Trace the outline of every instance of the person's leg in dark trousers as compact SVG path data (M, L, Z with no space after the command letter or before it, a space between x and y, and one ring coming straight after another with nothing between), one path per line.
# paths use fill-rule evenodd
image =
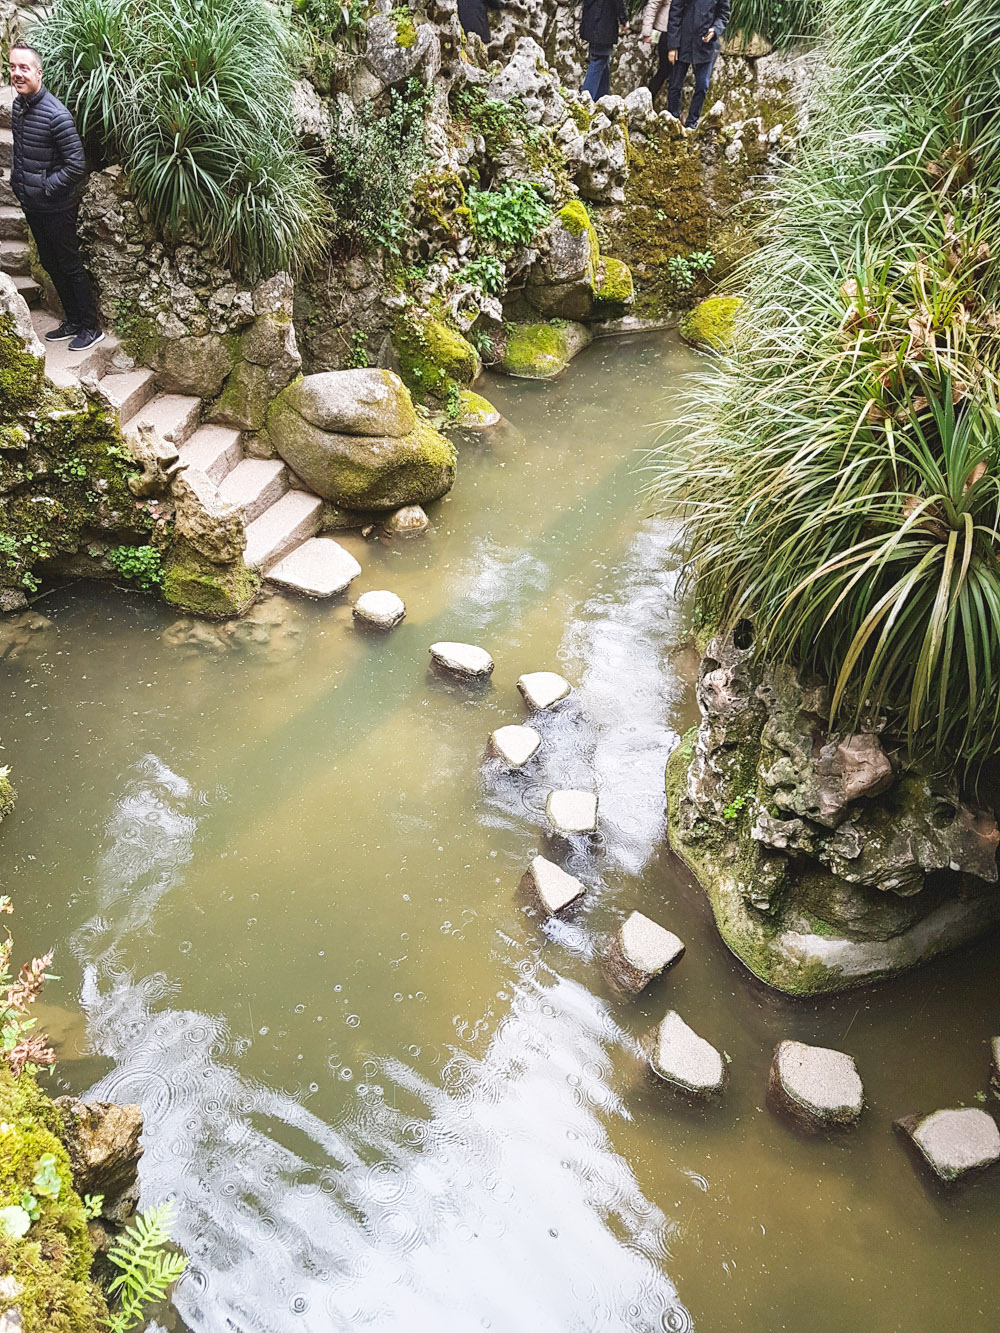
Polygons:
M680 111L683 86L690 67L688 63L677 60L670 68L668 91L668 112L677 119L680 119Z
M589 63L582 90L588 92L595 102L610 92L610 60L613 47L590 44L589 51Z
M657 49L657 60L656 67L646 85L650 90L653 99L655 100L663 85L667 80L671 67L667 58L668 47L666 33L660 33Z
M26 217L38 251L40 263L51 279L62 304L67 322L77 329L99 329L99 320L94 303L90 280L83 263L77 232L77 208L50 213L27 213Z
M713 60L703 65L694 65L694 89L685 125L692 129L697 126L709 88L715 61Z

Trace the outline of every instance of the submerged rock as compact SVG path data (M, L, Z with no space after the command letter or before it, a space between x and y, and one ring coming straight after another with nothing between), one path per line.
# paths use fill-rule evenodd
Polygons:
M517 682L517 687L530 708L537 711L549 709L568 697L572 690L571 685L561 676L552 672L536 672L522 675Z
M429 649L433 663L437 666L454 674L470 678L486 678L493 672L494 662L489 653L477 646L463 643L442 641L434 644Z
M859 1121L865 1105L863 1085L852 1057L836 1050L808 1045L795 1041L784 1041L776 1048L770 1070L768 1096L775 1108L786 1113L800 1126L809 1130L853 1128Z
M584 894L586 889L583 883L543 857L535 856L522 877L519 888L547 915L555 915Z
M638 911L633 911L623 923L610 945L605 961L605 969L614 983L630 993L638 993L652 980L679 961L685 952L685 946L678 937Z
M143 1151L140 1141L143 1125L141 1108L136 1105L120 1105L104 1102L84 1102L68 1096L56 1098L55 1104L61 1112L64 1130L62 1137L68 1152L75 1187L81 1196L88 1194L105 1196L100 1215L112 1221L123 1223L134 1213L139 1197L138 1163Z
M597 828L598 798L595 793L578 790L567 789L550 792L546 804L547 816L554 830L559 833L568 835L594 832Z
M382 525L384 530L391 535L401 535L405 536L414 535L424 532L430 526L428 516L420 505L409 505L396 510L386 518Z
M909 1116L896 1121L894 1126L909 1138L923 1161L939 1181L945 1184L954 1184L997 1163L1000 1159L1000 1132L993 1117L984 1111L974 1108L940 1110L925 1116Z
M694 1032L675 1011L669 1011L655 1031L650 1066L658 1076L679 1090L699 1098L708 1098L719 1095L724 1091L728 1076L727 1066L721 1054L706 1040Z
M541 736L531 727L511 725L496 729L489 738L487 754L491 757L499 758L510 767L521 767L529 761L537 751L541 743Z
M368 591L360 596L353 609L355 619L371 624L381 629L391 629L405 617L405 605L402 599L389 590Z

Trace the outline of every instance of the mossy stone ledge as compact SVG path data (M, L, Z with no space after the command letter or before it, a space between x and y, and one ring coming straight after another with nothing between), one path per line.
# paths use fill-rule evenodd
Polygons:
M574 356L588 344L591 336L584 326L569 322L555 323L517 324L507 327L500 369L513 377L544 380L553 379L563 373Z
M175 540L163 569L163 596L169 604L181 610L211 619L226 619L242 615L255 600L260 588L260 575L241 560L227 564L217 564L208 560L184 540Z
M401 378L413 392L441 399L447 397L452 385L470 387L481 373L482 363L477 351L462 335L441 321L430 317L410 316L399 318L393 332L393 342L399 362Z

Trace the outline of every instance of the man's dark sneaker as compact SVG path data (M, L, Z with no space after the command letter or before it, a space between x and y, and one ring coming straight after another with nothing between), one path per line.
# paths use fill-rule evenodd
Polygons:
M69 347L69 351L84 351L99 343L105 339L105 333L99 329L83 329L77 332Z
M78 327L68 321L64 321L55 328L49 331L45 335L46 341L58 341L74 338L79 333Z

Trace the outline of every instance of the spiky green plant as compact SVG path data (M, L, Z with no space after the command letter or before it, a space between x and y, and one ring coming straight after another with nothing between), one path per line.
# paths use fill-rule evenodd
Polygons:
M1000 359L1000 14L987 0L826 0L829 72L815 94L808 141L778 190L766 242L740 275L746 290L734 354L701 387L692 420L656 454L654 493L660 506L685 513L688 556L703 612L721 625L750 617L764 652L822 672L833 684L831 720L853 725L862 713L885 711L914 754L933 754L944 767L967 767L994 753L1000 741L1000 418L996 413Z
M790 46L801 40L815 37L819 33L822 5L821 0L733 0L729 23L729 32L742 32L748 35L757 33L780 49Z

